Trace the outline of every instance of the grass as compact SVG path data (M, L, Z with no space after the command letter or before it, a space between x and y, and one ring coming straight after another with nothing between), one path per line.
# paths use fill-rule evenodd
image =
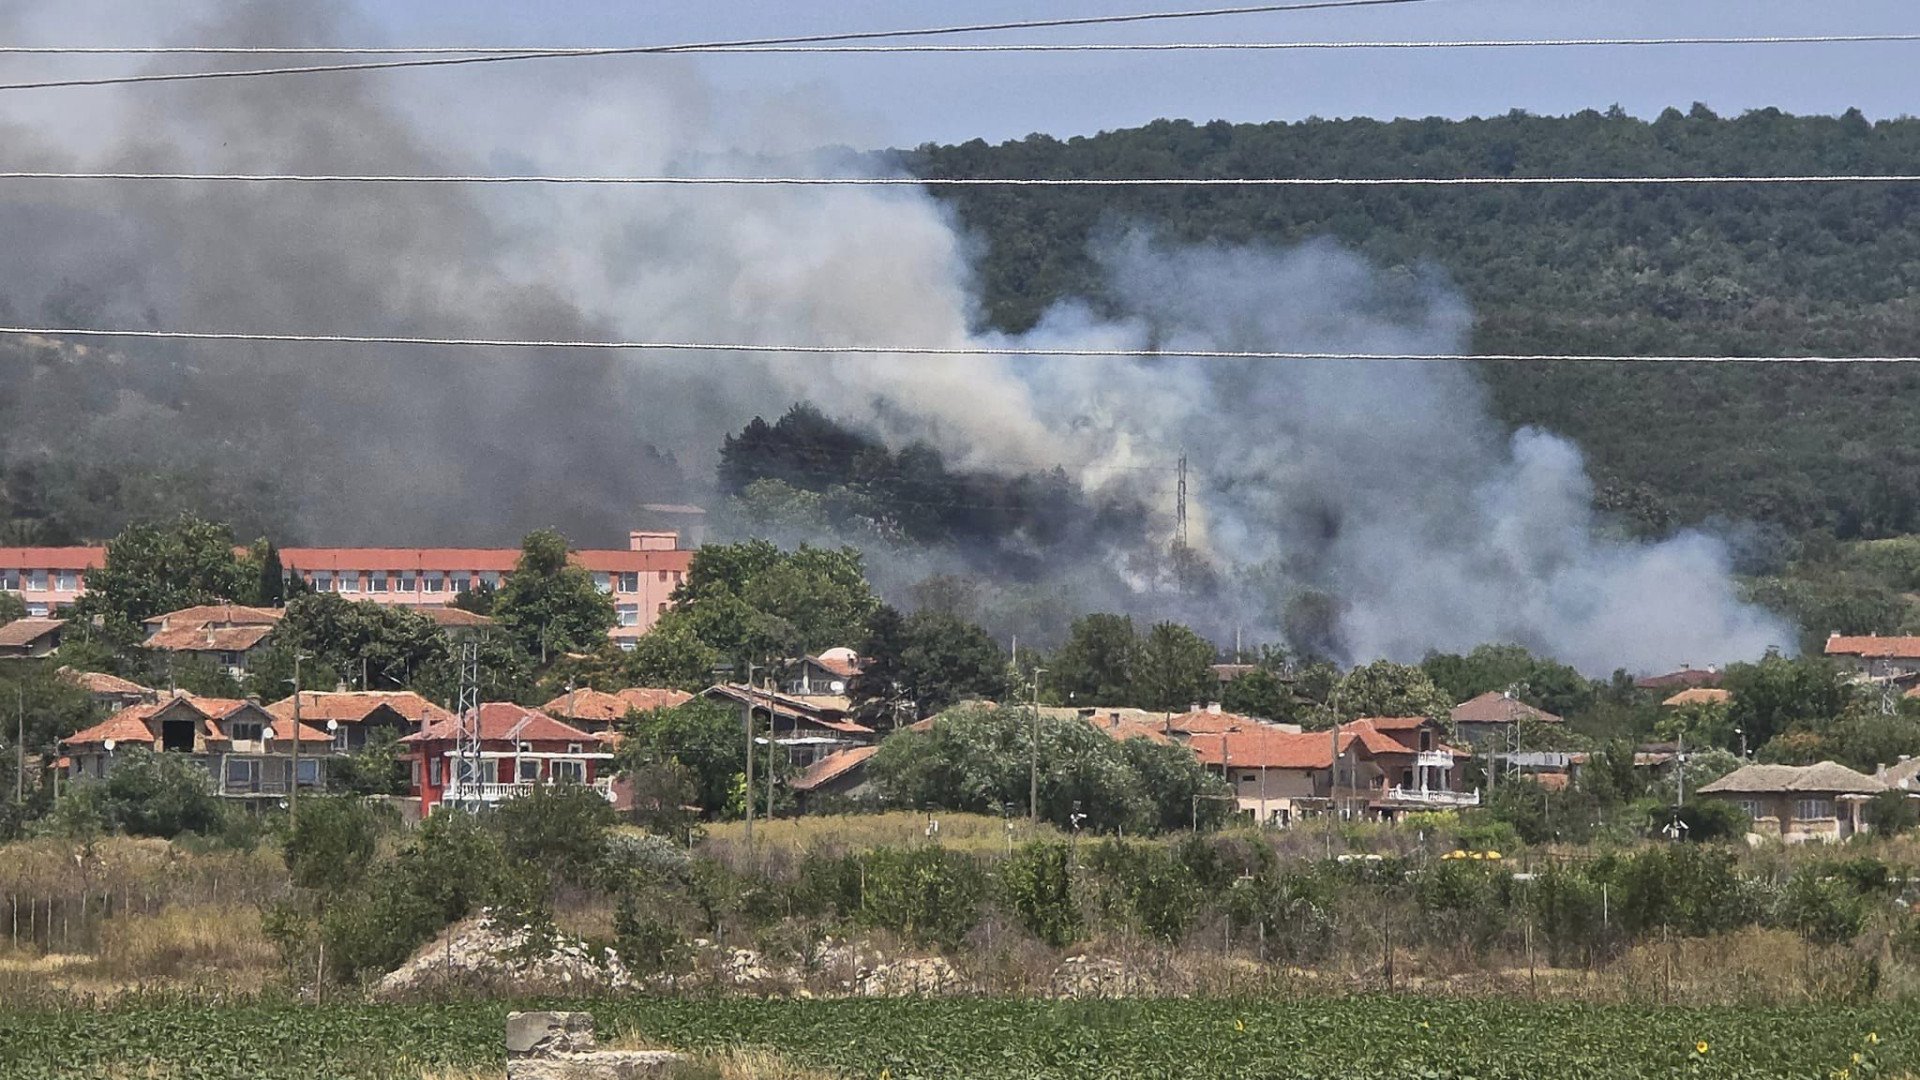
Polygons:
M1015 846L1033 839L1059 839L1061 832L1048 824L1030 825L1025 818L1006 819L987 815L941 812L930 815L907 811L870 814L789 818L755 822L753 832L756 850L796 853L823 846L859 850L888 846L896 847L927 843L930 820L938 823L937 841L944 847L977 854L1005 852L1010 833ZM706 844L735 851L745 850L745 823L727 822L708 826Z

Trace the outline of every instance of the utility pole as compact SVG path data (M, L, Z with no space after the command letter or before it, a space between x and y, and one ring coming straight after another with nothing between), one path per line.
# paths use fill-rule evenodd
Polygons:
M294 655L293 686L291 780L288 797L289 823L295 822L297 815L297 800L299 781L299 748L301 729L301 683L300 672L303 655L296 650Z
M26 762L25 755L25 728L24 687L16 685L16 695L17 717L18 722L17 747L16 803L24 804L24 779Z
M766 820L770 823L774 813L774 787L776 770L774 757L776 728L773 699L773 677L769 674L763 677L763 684L767 692L769 708L769 735L766 768L767 806L765 814Z
M745 769L743 789L744 795L744 843L751 854L753 843L753 808L752 804L753 782L754 735L753 706L753 679L754 667L749 661L745 666L745 679L746 703L744 720L745 738Z
M1038 701L1040 678L1046 669L1035 667L1033 676L1031 695L1030 783L1029 798L1029 822L1037 825L1039 721L1039 705Z

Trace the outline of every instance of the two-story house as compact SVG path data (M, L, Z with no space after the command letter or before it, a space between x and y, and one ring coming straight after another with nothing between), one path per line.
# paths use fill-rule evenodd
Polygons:
M357 754L383 732L402 739L420 730L422 725L451 718L453 714L411 691L372 692L356 691L327 692L301 691L298 696L298 719L304 725L331 730L334 750L341 753ZM267 711L278 720L293 721L296 710L296 698L289 696L267 706Z
M1306 814L1336 812L1343 816L1396 817L1406 812L1478 805L1479 793L1460 790L1456 752L1441 740L1442 728L1427 718L1361 718L1329 731L1303 732L1262 725L1224 727L1217 732L1188 734L1184 740L1204 767L1222 776L1233 788L1237 809L1260 823L1283 826Z
M589 688L572 689L541 706L541 711L589 733L612 732L629 714L650 712L658 709L671 708L692 699L692 695L676 689L635 687L610 693Z
M751 715L756 731L767 731L795 769L805 769L817 761L844 750L873 743L878 736L874 729L851 719L844 699L817 697L806 698L734 684L720 684L703 691L703 696L741 709L745 715Z
M475 715L465 718L451 714L427 721L420 730L400 740L410 751L414 791L423 818L442 804L490 804L521 795L537 785L583 783L613 800L610 744L603 738L548 716L543 712L503 701L480 704ZM463 755L462 732L470 725L472 754Z
M25 604L29 616L41 617L52 616L76 602L85 591L86 574L104 565L105 551L104 547L0 547L0 591L17 593Z
M155 616L144 621L149 635L144 646L170 655L203 659L234 678L244 677L254 656L265 646L284 614L283 610L252 607L229 603L196 606Z
M278 720L255 702L178 693L159 701L129 706L104 721L62 740L68 761L67 775L77 783L109 776L116 763L135 750L186 755L210 773L216 792L224 797L255 801L278 799L287 793L295 781L295 727L290 721ZM322 759L332 754L332 736L325 730L304 724L298 726L298 786L318 788L324 780Z
M17 658L34 659L47 657L57 651L67 621L63 619L31 616L0 625L0 658Z
M1851 636L1834 633L1827 639L1824 649L1825 654L1862 677L1877 680L1905 681L1920 673L1920 636Z

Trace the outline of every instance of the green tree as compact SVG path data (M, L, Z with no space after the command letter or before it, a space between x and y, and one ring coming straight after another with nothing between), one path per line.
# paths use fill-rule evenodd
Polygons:
M334 894L357 885L366 873L376 852L380 826L373 809L361 798L321 796L301 799L299 811L282 845L282 855L296 887Z
M369 690L400 689L410 685L414 673L427 664L446 646L443 633L429 617L403 607L367 601L349 601L336 594L322 593L295 597L286 604L286 613L273 634L278 645L299 649L317 669L312 673L303 672L303 686L330 690L335 682L320 678L322 668L356 688ZM266 689L263 694L282 694Z
M864 713L889 728L894 718L911 709L912 720L931 716L966 698L994 699L1005 695L1008 688L1006 655L984 630L954 616L937 612L919 612L902 620L891 608L882 606L872 618L873 628L860 647L866 666L850 687L851 697Z
M75 618L84 620L97 616L125 632L136 632L144 619L195 605L228 601L244 595L253 585L236 558L234 536L230 527L183 515L168 522L132 524L107 543L104 564L88 575L88 591L75 606Z
M619 751L619 768L624 772L669 765L684 769L690 783L693 802L711 819L725 813L735 787L744 774L745 754L742 711L705 698L698 697L674 707L630 716L621 727L626 736Z
M609 836L618 819L612 806L600 792L582 784L539 785L494 807L491 823L501 838L502 850L511 864L541 868L552 883L589 884L599 875Z
M1732 693L1728 716L1729 723L1744 730L1752 746L1759 746L1796 727L1816 728L1842 715L1853 701L1855 692L1843 673L1824 659L1804 657L1790 659L1771 652L1758 663L1728 665L1721 685Z
M1519 645L1485 644L1464 656L1431 652L1419 665L1438 688L1456 704L1490 691L1513 691L1516 699L1566 718L1593 706L1597 693L1594 683L1569 666L1537 657Z
M23 599L16 593L0 591L0 626L8 623L26 617L28 609Z
M1211 643L1187 627L1171 622L1155 624L1141 644L1135 674L1132 697L1140 707L1165 711L1181 711L1193 704L1207 703L1217 684L1210 669L1217 652Z
M854 646L867 636L867 622L880 603L865 579L861 556L851 548L823 549L804 546L789 553L762 539L733 544L708 544L695 553L687 578L674 594L676 608L701 641L730 661L814 653L834 646Z
M1074 620L1066 640L1051 658L1046 680L1053 696L1064 703L1097 706L1121 706L1135 703L1135 679L1142 649L1130 616L1110 614L1090 614Z
M714 679L713 672L723 659L719 652L702 641L687 618L670 609L650 631L636 642L624 668L626 685L676 688L692 692L711 684Z
M136 747L116 754L110 774L93 792L84 787L68 796L95 797L101 816L109 827L133 836L171 838L186 833L210 834L223 823L223 811L207 770L183 754L153 753Z
M263 607L276 608L283 607L286 602L286 575L277 547L269 541L262 541L259 545L259 569L253 602Z
M1272 672L1264 669L1257 670L1231 679L1221 689L1221 703L1224 710L1238 714L1282 722L1295 722L1302 709L1290 687Z
M499 591L493 617L528 655L538 656L543 665L556 653L591 651L606 641L607 632L618 622L611 594L596 587L590 571L569 562L569 546L564 536L554 530L538 530L523 540L522 552L514 570Z
M1361 717L1399 717L1422 716L1448 725L1453 704L1420 667L1382 660L1351 670L1342 680L1331 698L1341 721Z
M411 787L406 749L399 742L401 735L391 729L383 729L370 733L363 747L353 754L326 759L329 789L341 794L394 796L407 794Z

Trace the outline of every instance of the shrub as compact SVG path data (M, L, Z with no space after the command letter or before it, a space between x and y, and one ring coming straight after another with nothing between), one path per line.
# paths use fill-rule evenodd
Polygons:
M898 932L914 940L954 947L978 923L981 904L987 893L986 875L975 859L934 845L912 849L880 848L862 856L863 887L860 920L867 924Z
M1185 936L1205 898L1188 865L1162 844L1108 840L1092 847L1085 861L1095 907L1104 918L1132 927L1160 940L1176 942Z
M1777 924L1794 930L1811 941L1823 944L1837 944L1850 940L1858 934L1866 918L1867 910L1862 895L1844 878L1823 874L1818 867L1804 867L1790 878L1777 900L1774 914Z
M1069 847L1064 843L1039 841L1025 845L1003 862L1000 869L1001 892L1012 914L1029 932L1056 948L1078 940L1081 930L1080 917L1073 898Z

